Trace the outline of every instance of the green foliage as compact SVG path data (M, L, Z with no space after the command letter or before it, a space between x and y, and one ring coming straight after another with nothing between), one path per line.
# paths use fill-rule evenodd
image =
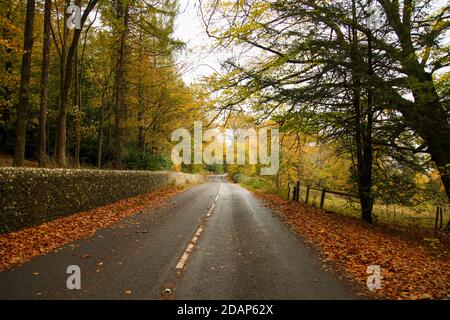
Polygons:
M244 11L240 1L219 1L207 7L210 22L207 26L219 44L247 54L243 60L236 56L225 61L222 73L212 75L208 80L208 85L219 93L212 104L224 114L249 109L257 122L268 119L275 121L290 140L282 151L281 177L284 183L299 179L306 179L320 185L357 190L364 195L366 208L370 208L369 199L374 195L383 201L409 204L416 203L419 191L414 182L414 173L429 173L437 168L447 191L447 203L450 196L450 176L446 166L450 163L449 152L450 130L448 122L448 88L449 71L444 67L449 63L448 46L443 39L450 30L447 8L444 3L434 6L428 1L414 1L405 6L393 1L377 1L383 16L383 27L371 32L367 28L367 1L349 0L330 1L298 0L248 1ZM309 152L292 153L286 150L295 146L305 147L298 141L305 136L309 139L314 137L319 147ZM320 145L325 145L334 155L321 153ZM231 172L241 172L241 168L232 168ZM375 192L367 191L372 187Z
M253 191L268 192L274 192L275 190L273 184L273 182L268 178L260 177L258 176L250 177L243 174L237 173L239 174L236 174L231 177L235 182L240 184L244 187L248 189Z
M184 162L181 166L181 172L196 174L206 174L208 173L205 169L204 165L198 164L184 164Z
M220 174L224 173L224 165L218 164L213 164L211 165L207 165L206 168L207 171L215 173Z
M124 159L125 169L142 170L150 170L154 171L161 170L169 170L172 168L172 164L171 160L163 155L159 154L143 153L134 145L128 147L128 154Z
M186 85L182 80L174 57L183 47L183 43L174 38L174 25L179 5L177 0L166 0L157 2L122 0L122 6L129 5L129 30L124 29L124 21L119 16L117 1L99 1L89 17L96 17L95 23L83 27L78 45L78 74L80 81L80 92L76 92L75 83L71 84L68 100L66 128L67 141L65 148L69 166L76 164L75 156L79 150L79 160L83 166L112 167L116 142L116 117L123 118L120 125L123 135L123 155L126 168L155 170L172 169L167 156L172 148L170 137L173 129L192 126L193 119L200 120L204 118L201 108L204 101L198 97L197 89ZM20 77L25 9L25 1L11 0L0 5L0 151L12 155L14 151L16 112L13 107L16 103ZM64 66L62 57L64 42L70 46L75 31L68 30L64 38L64 20L60 18L68 1L54 0L52 8L52 30L50 54L46 136L47 140L47 152L50 159L55 156L55 144L60 114L61 88ZM39 107L40 103L43 30L43 14L35 14L35 43L33 51L30 89L29 93L30 105L26 138L26 159L37 160L39 143ZM122 31L126 32L123 83L118 84L123 90L123 111L116 110L115 79L118 63L119 41ZM36 13L43 12L43 1L36 1ZM82 1L85 6L89 1Z

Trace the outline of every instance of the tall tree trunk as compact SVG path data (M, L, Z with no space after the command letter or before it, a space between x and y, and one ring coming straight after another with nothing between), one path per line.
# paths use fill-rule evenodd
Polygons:
M425 65L419 62L419 58L414 45L413 39L411 17L411 10L414 5L410 0L405 8L410 11L400 21L398 9L398 1L396 5L387 1L380 2L386 13L387 21L393 28L398 38L401 49L399 57L402 66L402 70L408 77L409 88L414 96L414 102L408 106L403 106L399 105L399 110L405 118L406 124L412 128L424 141L432 160L436 165L439 171L449 203L450 203L450 135L449 112L444 107L436 90L431 73L427 71Z
M117 18L123 21L123 27L120 34L120 40L118 52L118 59L116 72L114 89L115 95L115 134L114 155L113 164L115 169L122 169L123 167L122 161L123 151L123 124L125 111L124 108L124 86L125 64L126 37L127 37L129 18L129 4L124 5L122 1L118 0L117 3Z
M75 52L77 44L73 42L71 48L69 49L66 63L63 88L61 95L61 102L59 116L57 126L57 134L56 157L56 161L60 167L66 167L66 146L67 132L66 125L67 127L68 99L72 80L73 66L73 62L74 58L71 54Z
M432 160L436 165L441 177L449 203L450 203L450 126L448 122L449 117L448 113L439 101L439 97L435 89L430 75L425 75L424 78L428 78L421 82L424 86L419 90L413 92L416 103L416 108L404 108L401 111L406 120L406 123L412 128L417 131L418 134L424 141Z
M145 139L144 122L143 124L144 118L144 103L143 90L142 77L142 73L139 73L138 78L137 94L138 98L138 110L137 114L138 128L138 141L137 141L139 149L142 154L145 154ZM140 47L139 48L138 61L142 61L143 57L142 38L142 30L139 35L139 43Z
M110 84L110 79L114 69L112 67L110 71L104 82L103 86L101 102L100 114L98 131L97 144L97 166L99 169L101 168L103 148L104 127L104 123L106 119L105 116L105 102L108 90L109 82ZM110 114L110 104L108 101L107 106L108 106L107 110L108 118Z
M372 218L373 200L371 192L372 157L371 136L372 132L371 125L371 120L368 119L372 117L368 112L368 118L365 127L363 124L365 120L362 113L361 102L361 65L358 50L358 34L356 28L352 26L352 54L353 66L352 71L353 85L353 105L355 117L354 138L356 150L356 169L358 192L361 208L362 219L367 222L372 223ZM352 0L352 19L356 24L356 0Z
M71 86L73 73L73 66L78 45L82 30L80 29L75 29L70 47L67 53L66 63L64 71L64 77L63 86L61 94L61 102L57 128L56 160L59 166L64 167L66 166L66 136L67 132L66 128L67 124L67 114L68 110L69 94ZM84 25L89 14L96 5L99 0L90 0L85 10L81 19L81 26ZM78 0L77 3L79 4L82 2Z
M138 127L138 145L139 149L142 154L145 154L145 134L143 125L141 124L143 120L143 112L141 111L138 112L138 117L137 119L139 124Z
M104 117L104 106L103 101L102 101L100 113L100 118L98 132L98 139L97 146L98 144L97 151L97 166L100 170L101 169L102 151L103 141L103 137Z
M39 119L39 167L46 167L47 153L47 144L46 129L47 117L48 95L49 62L50 50L50 39L51 17L52 4L51 0L45 0L44 19L43 49L42 58L41 83L40 108Z
M23 163L25 155L26 131L29 109L29 90L31 67L31 63L33 44L34 15L35 13L35 0L27 0L26 18L25 22L24 39L24 52L22 57L21 78L17 108L16 134L15 149L13 163L14 166L23 166Z
M78 47L75 53L74 70L74 95L73 99L75 108L76 106L75 123L75 143L74 166L79 169L80 165L80 158L81 136L81 113L80 80L80 73L79 62Z
M67 23L68 17L66 13L67 8L70 4L70 0L65 0L62 16L64 17L63 21L63 25L61 51L59 70L60 71L59 78L59 107L60 113L62 109L65 75L66 64L67 58L68 33ZM54 148L55 158L57 158L57 153L59 142L59 136L60 128L58 122L57 128L55 134L55 146ZM65 158L64 161L65 164ZM59 161L56 162L59 163Z
M363 167L364 169L362 179L362 185L364 196L365 205L362 213L364 221L372 222L372 213L374 201L372 191L372 184L373 150L372 142L373 126L373 92L369 81L367 81L367 90L368 94L367 99L366 119L364 119L365 129L363 136ZM373 75L372 54L371 34L369 31L368 38L368 73L369 77Z

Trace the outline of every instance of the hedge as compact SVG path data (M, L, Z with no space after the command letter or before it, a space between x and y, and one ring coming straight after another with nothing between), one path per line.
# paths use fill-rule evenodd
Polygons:
M151 192L159 188L170 185L179 185L200 183L204 180L203 176L189 174L169 172L93 170L59 169L13 168L0 168L0 233L7 232L46 222L61 216L65 216L84 211L120 200Z

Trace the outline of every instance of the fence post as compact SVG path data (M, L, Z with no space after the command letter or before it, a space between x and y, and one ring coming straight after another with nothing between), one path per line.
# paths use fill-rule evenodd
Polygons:
M308 184L307 187L306 194L305 203L308 204L309 197L310 187Z
M324 205L326 190L327 189L323 188L321 194L320 205L320 209L323 209Z
M300 197L300 181L297 181L296 186L296 201L299 201Z
M439 211L439 206L437 206L436 209L435 225L435 229L438 229Z
M287 200L291 199L290 198L290 183L288 183L288 189L287 196Z
M444 228L443 227L443 208L441 207L439 208L440 214L440 229Z

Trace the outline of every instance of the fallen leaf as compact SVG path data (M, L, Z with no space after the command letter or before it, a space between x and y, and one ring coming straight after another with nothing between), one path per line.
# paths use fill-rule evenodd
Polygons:
M298 202L286 200L274 194L262 193L256 193L256 196L263 200L266 206L279 215L284 221L288 225L305 239L305 243L313 244L320 254L323 261L333 262L337 269L332 271L348 274L359 283L365 294L390 299L450 299L449 287L450 271L450 235L435 230L379 225L369 225L361 220L316 208L310 207ZM367 269L368 265L381 265L382 288L373 293L366 289ZM326 269L326 265L321 266Z
M6 233L0 235L0 272L9 268L15 265L21 264L30 260L34 257L52 252L56 249L68 244L73 251L78 245L69 243L74 241L92 236L100 229L108 227L127 217L131 216L140 212L161 206L169 198L185 189L178 187L169 187L164 189L115 202L108 205L65 217L61 217L34 227L30 227L17 231Z

